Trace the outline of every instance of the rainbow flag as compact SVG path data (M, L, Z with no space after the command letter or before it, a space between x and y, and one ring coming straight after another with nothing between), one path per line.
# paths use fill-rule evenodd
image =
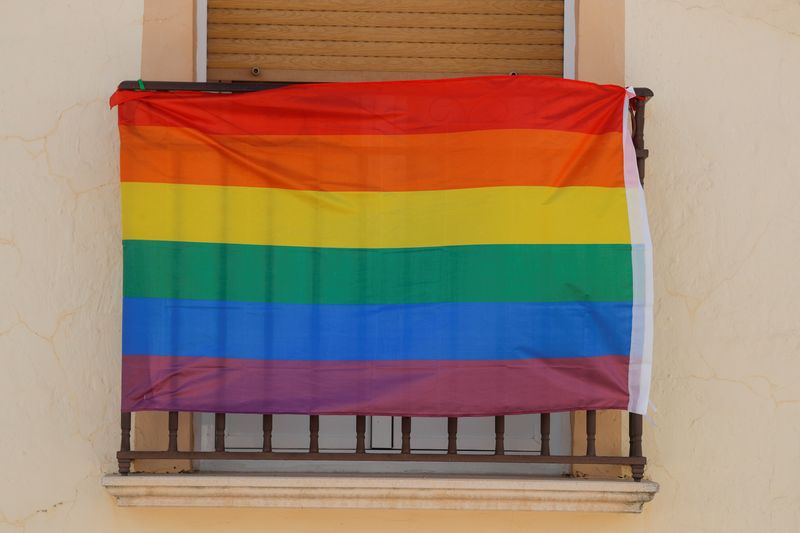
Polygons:
M498 415L608 408L645 412L649 386L652 326L650 246L645 212L626 115L632 93L622 88L553 78L516 76L423 81L301 85L244 94L117 92L111 103L119 106L124 261L122 410L171 410L217 412L438 416Z

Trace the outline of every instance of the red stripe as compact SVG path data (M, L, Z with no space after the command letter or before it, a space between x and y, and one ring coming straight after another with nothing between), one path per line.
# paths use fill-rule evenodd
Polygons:
M123 356L123 411L151 410L244 413L437 416L486 416L593 409L626 409L628 402L628 357L610 356L492 362L480 361L342 362L272 361L194 357L144 356Z
M620 87L547 77L525 76L489 77L391 82L340 83L300 85L249 93L232 94L145 92L141 93L119 92L112 97L112 105L119 104L119 123L123 125L187 127L209 134L243 135L335 134L405 134L502 129L547 129L596 134L620 131L625 90Z

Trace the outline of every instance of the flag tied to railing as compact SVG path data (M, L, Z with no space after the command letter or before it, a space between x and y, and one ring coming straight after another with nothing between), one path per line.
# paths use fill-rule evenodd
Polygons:
M632 93L624 88L542 77L512 76L423 81L300 85L243 94L119 91L111 101L119 106L124 269L122 409L258 413L442 416L498 415L608 408L645 412L650 381L652 322L651 250L643 198L626 113Z

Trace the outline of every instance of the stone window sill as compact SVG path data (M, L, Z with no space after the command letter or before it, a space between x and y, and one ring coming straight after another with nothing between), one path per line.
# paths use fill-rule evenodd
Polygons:
M102 483L121 506L144 507L239 507L415 509L614 512L640 513L644 504L652 499L658 490L658 484L650 481L600 480L557 478L523 478L480 476L461 477L441 476L360 475L356 476L300 474L289 475L241 474L133 474L126 476L115 474L104 476Z

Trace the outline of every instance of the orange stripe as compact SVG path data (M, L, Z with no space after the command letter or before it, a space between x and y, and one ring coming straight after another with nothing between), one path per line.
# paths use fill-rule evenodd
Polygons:
M549 130L501 130L402 135L208 135L192 129L156 126L120 126L122 181L258 187L331 191L406 191L508 186L579 186L624 187L620 132L597 135Z

